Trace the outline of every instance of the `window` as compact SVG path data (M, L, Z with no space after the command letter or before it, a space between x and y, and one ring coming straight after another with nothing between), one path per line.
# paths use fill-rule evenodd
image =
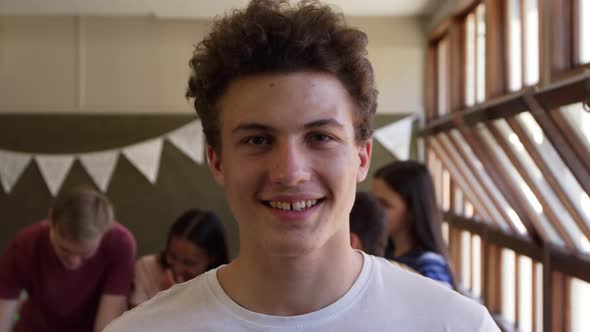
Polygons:
M575 132L579 139L585 146L590 154L590 110L585 110L582 103L577 103L562 107L560 112L564 117L573 131Z
M519 316L518 327L521 332L532 332L533 312L533 305L532 301L533 297L533 266L532 261L529 257L523 256L519 256L518 259L519 268L518 275L518 310Z
M472 282L471 289L472 293L475 297L480 298L481 296L481 270L482 266L481 257L481 237L477 235L473 235L472 238L471 249L472 247Z
M575 278L572 278L571 285L571 311L572 315L571 320L572 328L572 332L585 332L590 331L590 320L588 316L588 310L590 307L590 284Z
M449 227L448 223L444 222L442 225L442 235L445 242L448 247L449 244Z
M463 193L460 189L455 186L453 196L453 203L454 201L453 211L458 215L462 215L464 211L463 206L464 206L463 199Z
M479 182L475 175L469 167L468 163L464 159L462 155L454 148L452 143L448 136L444 134L439 135L441 145L444 146L450 158L456 161L457 171L464 182L463 187L467 187L466 192L471 198L475 204L478 204L478 212L484 215L487 221L492 221L501 224L502 227L505 227L505 220L501 214L497 209L497 205L492 202L486 193L486 189L478 185L473 185Z
M437 57L437 89L438 103L437 101L438 115L440 116L445 114L449 112L449 71L448 52L449 52L447 39L445 37L439 41L436 51Z
M514 324L516 320L516 308L515 299L516 295L515 274L515 252L507 249L502 249L502 314L510 323Z
M543 332L543 264L539 263L535 263L535 276L533 280L534 286L534 292L535 303L533 304L535 309L535 314L534 318L536 327L536 332Z
M461 231L461 270L462 274L461 277L462 285L465 290L471 290L472 284L471 276L472 278L471 271L471 258L472 254L471 247L471 234L466 231Z
M559 156L552 144L547 140L541 128L533 117L529 112L524 112L515 117L518 123L525 129L525 133L531 141L535 143L534 147L539 153L544 163L550 170L552 174L547 176L554 176L559 177L558 180L560 186L559 191L563 191L566 195L569 203L571 203L576 211L573 212L582 220L584 229L590 229L590 200L588 200L588 196L567 166ZM583 246L583 243L587 242L586 236L581 236L578 242L578 246ZM588 129L590 136L590 125ZM575 238L579 237L576 233ZM584 120L579 118L580 122Z
M583 251L582 243L583 235L570 214L560 201L560 199L555 193L547 181L547 177L552 175L542 173L525 148L518 136L512 130L504 119L494 121L494 125L499 131L502 137L507 137L511 144L508 146L524 169L524 175L528 176L527 184L533 186L535 190L545 202L540 210L546 215L549 213L554 214L556 217L553 223L555 227L563 227L569 238L580 251ZM537 132L537 142L541 141L542 132ZM528 121L535 120L525 117ZM528 123L533 126L533 121ZM572 176L571 180L576 183Z
M482 3L477 6L474 11L468 14L465 19L464 29L465 37L465 71L466 75L465 80L465 103L468 107L485 100L485 56L486 52L485 47L486 40L485 5Z
M508 51L509 80L508 89L512 91L520 90L523 86L523 81L525 86L534 85L539 81L539 25L538 0L507 0L507 11L506 15L508 22L508 43L507 47Z
M590 21L588 20L590 17L590 0L579 0L578 20L579 30L578 36L579 50L579 63L581 64L590 63Z
M551 69L553 73L553 80L558 79L582 72L590 63L590 22L587 21L590 16L590 0L550 0L551 8L551 46L552 50L551 59Z
M479 191L488 190L490 194L486 195L497 202L498 208L504 210L504 215L508 216L508 218L504 218L503 216L494 215L494 216L500 224L503 229L508 230L507 219L510 219L516 229L518 229L518 233L522 234L526 233L526 229L518 216L504 197L489 177L482 164L465 141L463 137L457 129L451 131L450 137L456 144L459 149L465 157L466 164L467 163L475 166L473 168L481 181L482 185L475 186L473 189ZM485 201L491 206L493 202L489 201ZM471 183L476 183L475 181L471 181ZM509 214L511 210L513 214Z
M430 39L428 58L429 87L446 82L447 86L427 90L428 120L421 136L425 137L427 151L437 155L431 168L438 171L437 191L444 207L452 210L445 215L445 239L462 288L485 304L504 330L539 332L550 329L571 332L590 331L588 311L590 307L590 224L590 107L581 103L590 97L590 0L501 0L493 1L471 0L461 2L452 15L435 30ZM434 116L453 111L453 115L434 120Z
M521 195L525 198L528 204L529 218L533 219L536 225L540 227L539 231L546 239L558 246L565 246L564 242L554 229L553 226L544 213L543 207L536 196L528 185L524 180L501 148L498 144L493 136L485 126L478 126L478 130L486 145L496 157L500 164L499 166L505 170L510 178L510 182L517 185L516 186L519 190Z
M443 170L442 177L442 200L441 204L444 211L447 211L451 209L451 180L449 172L447 170Z

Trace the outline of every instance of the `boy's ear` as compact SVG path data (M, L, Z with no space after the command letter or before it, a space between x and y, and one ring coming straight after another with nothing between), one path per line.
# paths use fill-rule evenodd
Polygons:
M207 145L207 152L208 164L211 171L217 183L223 186L224 180L223 175L223 171L220 156L210 145Z
M351 247L354 249L363 250L363 246L361 241L358 235L352 232L350 232L350 239Z
M358 156L359 160L359 168L357 174L357 182L362 182L366 177L368 173L370 166L371 157L372 151L372 139L370 139L366 142L359 146Z

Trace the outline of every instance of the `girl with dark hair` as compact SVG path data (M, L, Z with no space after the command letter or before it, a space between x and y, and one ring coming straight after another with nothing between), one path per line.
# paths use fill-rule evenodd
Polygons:
M397 161L380 168L375 174L372 188L372 192L385 209L389 227L389 240L386 252L386 257L406 265L425 276L443 283L454 288L454 282L452 272L447 260L447 251L441 235L442 218L436 200L433 182L429 171L423 164L413 161Z
M187 281L209 270L229 262L223 226L220 220L213 212L196 209L190 209L183 214L170 226L165 250L158 254L154 254L141 257L136 263L134 291L130 299L131 306L136 306L150 299L159 292L168 288L174 284Z

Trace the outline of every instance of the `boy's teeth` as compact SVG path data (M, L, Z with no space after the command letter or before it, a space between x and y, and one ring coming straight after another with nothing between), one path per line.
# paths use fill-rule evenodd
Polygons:
M302 200L304 201L293 202L293 203L277 201L271 201L270 200L269 205L273 208L289 211L291 210L298 211L305 210L303 209L309 208L317 204L317 200Z

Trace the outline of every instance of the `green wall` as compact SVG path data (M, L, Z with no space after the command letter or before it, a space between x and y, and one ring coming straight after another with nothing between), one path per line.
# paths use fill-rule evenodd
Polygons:
M164 142L157 182L152 186L122 155L118 161L107 194L113 203L118 221L127 226L136 235L139 255L160 250L164 243L168 225L185 210L192 207L211 209L217 213L224 222L231 255L235 257L238 247L237 226L230 212L221 189L214 181L206 166L196 164L167 141ZM190 115L0 115L0 149L41 153L65 153L69 154L112 149L143 141L169 132L196 118ZM53 200L35 163L31 162L9 195L0 190L0 249L4 247L15 232L27 225L46 217ZM69 172L62 189L81 184L94 184L77 160ZM377 142L374 142L371 172L385 163L393 161L394 157ZM404 115L379 115L375 120L375 129L404 117ZM360 190L368 190L371 180L360 184ZM415 139L410 154L416 156Z

